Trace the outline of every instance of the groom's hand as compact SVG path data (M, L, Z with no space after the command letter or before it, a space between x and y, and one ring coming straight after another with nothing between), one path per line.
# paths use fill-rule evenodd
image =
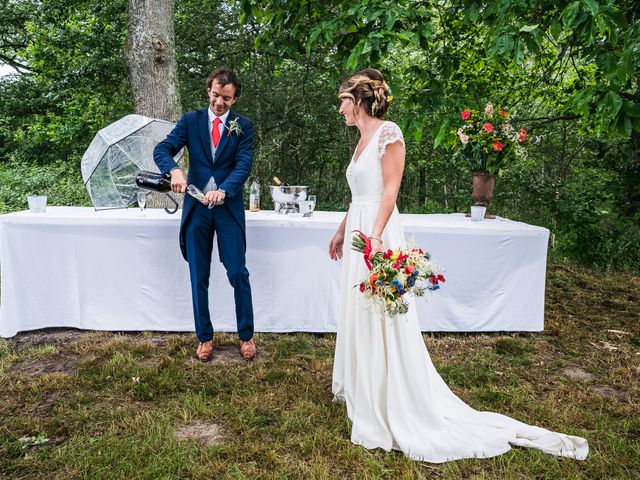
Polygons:
M211 202L215 206L222 204L227 194L221 190L216 190L214 191L210 191L206 193L203 200L207 206Z
M183 173L180 168L174 168L171 172L171 188L174 193L183 193L186 191L187 183Z

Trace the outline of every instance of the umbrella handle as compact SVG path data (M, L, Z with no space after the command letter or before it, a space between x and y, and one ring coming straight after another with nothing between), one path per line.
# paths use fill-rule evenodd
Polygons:
M179 207L177 202L169 193L165 192L165 194L174 205L174 208L172 209L165 207L165 211L169 214L173 214L177 212L178 208Z

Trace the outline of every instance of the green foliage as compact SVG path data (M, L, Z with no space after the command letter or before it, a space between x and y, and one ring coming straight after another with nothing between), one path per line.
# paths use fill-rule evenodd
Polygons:
M46 162L68 159L82 154L97 130L131 111L132 103L123 49L126 38L126 2L63 2L46 0L31 4L31 17L22 25L21 34L26 38L25 47L19 51L25 58L32 73L13 78L3 78L0 83L0 158L14 158L18 160Z
M33 15L33 2L22 0L5 0L0 5L0 47L0 63L8 65L22 72L29 71L29 67L22 56L21 51L26 45L26 36L24 27L31 19Z
M77 157L74 161L56 161L46 164L15 160L4 164L0 169L0 213L7 213L13 211L28 209L27 195L47 195L47 205L67 205L90 206L91 202L83 183L80 171L80 161Z
M425 115L443 111L453 112L465 107L475 107L479 91L489 95L514 78L525 79L531 86L521 97L532 99L555 81L551 73L558 73L564 78L576 76L582 88L565 88L560 102L555 104L552 113L576 112L588 124L602 131L612 128L628 138L633 129L640 131L640 94L638 90L638 78L640 70L640 24L634 2L615 3L611 0L522 2L518 0L496 2L466 1L424 2L417 0L390 1L384 0L355 3L345 0L333 2L290 0L242 0L243 20L255 18L265 26L255 44L270 51L277 49L274 39L286 33L292 40L289 47L280 49L279 54L293 58L301 52L322 51L332 55L351 73L361 66L387 64L401 88L406 104L419 106ZM446 119L442 118L437 127L440 132ZM412 125L410 130L420 129L419 125Z

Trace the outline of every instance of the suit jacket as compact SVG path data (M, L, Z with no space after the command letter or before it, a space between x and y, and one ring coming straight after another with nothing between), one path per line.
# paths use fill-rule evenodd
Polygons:
M228 208L245 233L245 219L243 195L243 187L251 172L253 159L253 145L254 137L253 128L250 120L230 110L221 139L216 149L214 159L211 152L211 142L208 124L208 106L204 109L185 113L168 136L154 148L154 160L163 175L178 166L173 158L185 145L189 154L188 184L193 184L202 190L212 175L219 188L227 192L224 204L214 208ZM189 195L185 195L180 231L180 246L183 256L187 260L185 240L185 226L193 214L199 202ZM237 120L241 132L229 131L229 123Z

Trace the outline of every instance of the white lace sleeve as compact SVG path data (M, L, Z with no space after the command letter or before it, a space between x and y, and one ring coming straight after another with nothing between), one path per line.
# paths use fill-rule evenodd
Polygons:
M405 145L403 135L401 130L398 125L392 122L386 122L381 128L381 132L378 139L378 154L380 159L384 155L387 146L398 141L404 146Z

